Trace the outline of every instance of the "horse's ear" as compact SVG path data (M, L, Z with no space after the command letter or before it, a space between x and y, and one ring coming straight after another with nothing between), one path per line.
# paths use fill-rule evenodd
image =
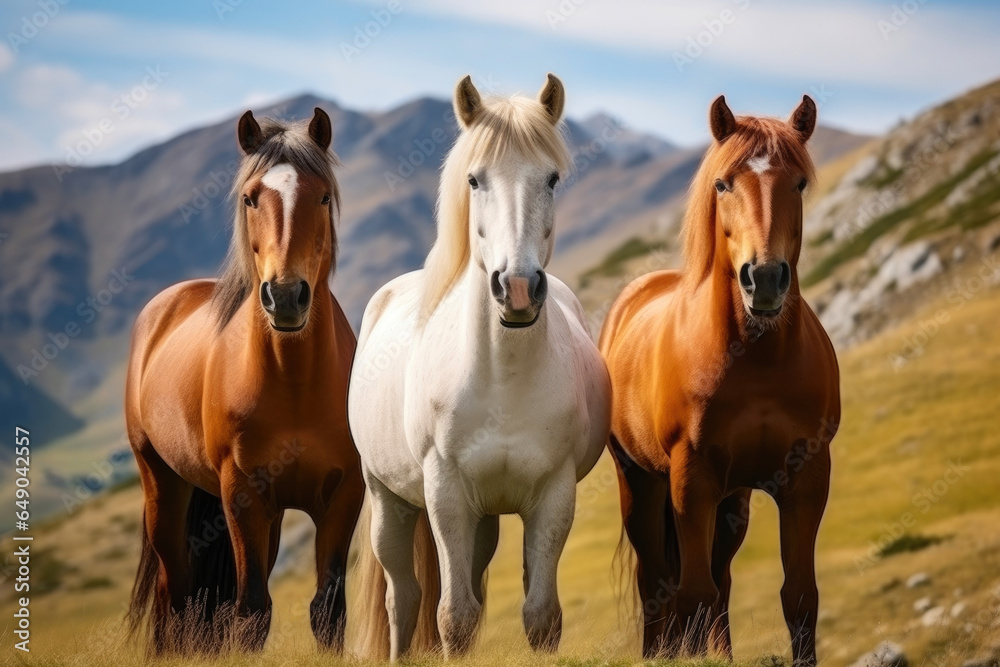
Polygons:
M565 104L565 90L561 80L552 73L547 73L547 81L539 93L538 100L546 110L551 121L554 124L558 123L562 116Z
M317 106L314 110L314 116L310 123L308 130L309 135L318 146L325 151L329 148L332 141L332 126L330 118L326 112Z
M815 103L810 96L804 95L801 103L792 114L788 122L799 135L804 144L811 137L815 129L817 118L817 108Z
M472 81L471 76L467 75L459 81L456 87L454 99L454 111L461 124L465 128L469 128L472 124L482 109L482 101L479 93Z
M724 95L720 95L711 105L709 117L711 130L714 137L717 141L722 142L736 130L736 119L727 104Z
M238 123L237 133L239 145L246 154L250 154L257 150L263 141L263 136L259 125L253 116L252 111L247 110L241 117Z

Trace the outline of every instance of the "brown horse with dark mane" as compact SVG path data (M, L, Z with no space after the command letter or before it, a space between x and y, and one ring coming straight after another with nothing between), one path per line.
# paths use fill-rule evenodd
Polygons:
M345 619L345 579L348 549L365 492L358 457L350 438L346 416L348 377L357 339L328 285L336 254L335 215L339 210L339 191L333 172L330 117L318 107L309 125L255 119L249 110L238 122L238 140L244 154L234 185L236 212L233 240L221 280L193 280L175 285L156 296L140 314L134 328L125 397L127 432L138 464L145 500L142 556L128 614L133 632L143 627L148 616L153 653L215 651L227 646L252 650L262 648L270 626L271 602L266 582L277 557L282 512L292 507L307 512L316 525L317 591L309 609L313 631L321 647L342 648Z
M624 528L637 556L636 578L643 617L643 652L645 656L705 653L708 648L732 657L728 612L731 582L730 565L747 532L751 489L762 489L774 498L780 511L781 556L785 574L781 598L795 665L814 665L818 600L815 570L815 542L830 487L830 443L840 420L839 373L834 349L814 312L800 296L797 269L802 240L803 193L814 174L806 144L816 125L816 105L806 96L789 120L734 116L722 96L711 105L710 124L714 139L692 184L684 227L684 269L656 272L632 282L618 298L606 320L599 343L612 377L613 405L611 447L618 467Z

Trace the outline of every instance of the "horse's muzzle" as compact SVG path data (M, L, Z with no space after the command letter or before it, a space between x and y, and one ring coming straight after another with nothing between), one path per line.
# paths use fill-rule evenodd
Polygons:
M494 271L490 280L491 293L500 309L500 323L507 328L528 328L537 321L547 295L547 279L544 271L539 270L528 276L516 275L511 272Z
M785 297L789 290L791 283L791 272L789 264L783 260L756 264L746 263L741 267L739 276L740 284L746 304L753 316L760 317L775 317L780 314Z
M264 281L261 285L260 292L260 301L273 329L283 332L293 332L301 330L306 325L311 304L311 291L309 285L304 281L296 281L285 283Z

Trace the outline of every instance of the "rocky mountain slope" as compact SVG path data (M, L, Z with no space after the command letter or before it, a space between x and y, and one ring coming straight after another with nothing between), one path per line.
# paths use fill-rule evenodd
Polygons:
M813 209L805 222L808 251L801 275L814 296L825 325L838 342L849 343L869 337L905 312L906 304L922 300L929 281L945 274L944 283L951 268L972 261L981 261L986 275L998 272L990 259L999 242L997 222L1000 217L1000 82L995 82L930 110L893 130L857 160L836 186ZM954 300L964 297L957 291Z

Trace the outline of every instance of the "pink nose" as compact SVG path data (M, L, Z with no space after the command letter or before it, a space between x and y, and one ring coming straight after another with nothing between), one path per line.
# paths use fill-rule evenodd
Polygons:
M511 308L518 311L527 310L531 304L529 293L529 282L527 278L521 277L512 277L509 281L509 295Z

